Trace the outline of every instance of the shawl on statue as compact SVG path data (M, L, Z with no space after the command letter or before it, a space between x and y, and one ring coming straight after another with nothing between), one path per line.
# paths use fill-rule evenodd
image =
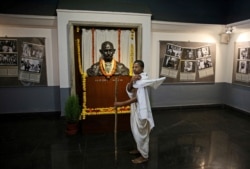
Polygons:
M150 125L150 131L154 126L154 122L152 114L150 102L148 94L147 87L152 87L153 89L157 89L162 83L166 78L167 77L164 77L156 79L149 79L149 78L146 73L141 73L141 79L136 81L133 85L134 88L137 88L137 100L138 104L136 104L140 107L137 107L138 111L139 115L138 113L140 119L146 119L149 121Z

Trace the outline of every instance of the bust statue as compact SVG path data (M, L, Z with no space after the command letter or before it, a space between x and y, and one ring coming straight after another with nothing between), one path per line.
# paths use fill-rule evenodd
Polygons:
M114 59L113 58L115 51L114 47L112 43L108 41L102 42L101 49L99 50L102 55L102 56L99 61L100 62L95 63L89 68L87 70L87 75L90 76L105 76L108 78L109 78L114 75L129 75L129 69L123 64L119 62L118 62Z

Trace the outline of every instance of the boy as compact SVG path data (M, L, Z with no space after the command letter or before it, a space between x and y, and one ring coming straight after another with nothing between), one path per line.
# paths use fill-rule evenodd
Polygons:
M143 72L144 68L144 62L140 60L136 60L133 65L133 69L134 75L131 79L130 83L127 84L126 90L128 95L130 99L125 101L119 102L114 102L114 106L118 107L120 106L131 105L131 109L130 122L132 133L135 140L137 146L137 150L130 151L130 154L140 154L141 156L132 160L133 163L136 164L142 163L148 161L149 153L149 136L150 132L154 126L154 122L151 110L148 94L147 88L148 86L152 87L156 89L165 79L165 77L158 79L149 80L147 74Z

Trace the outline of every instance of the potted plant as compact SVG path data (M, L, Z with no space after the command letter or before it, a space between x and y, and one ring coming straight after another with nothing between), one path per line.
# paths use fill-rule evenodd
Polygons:
M78 125L81 112L81 107L79 103L79 99L77 95L70 95L66 101L64 111L65 109L65 118L67 122L66 134L67 133L69 135L73 135L77 133L78 131Z

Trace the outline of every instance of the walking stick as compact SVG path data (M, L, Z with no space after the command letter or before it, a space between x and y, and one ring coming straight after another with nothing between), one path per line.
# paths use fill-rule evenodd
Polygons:
M115 107L115 115L114 130L114 137L115 151L115 162L117 165L117 152L118 154L117 149L117 107ZM118 79L116 76L115 81L115 103L117 100L117 91Z

